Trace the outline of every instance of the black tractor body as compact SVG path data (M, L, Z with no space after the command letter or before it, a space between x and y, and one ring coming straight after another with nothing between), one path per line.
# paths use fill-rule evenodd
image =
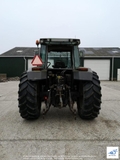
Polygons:
M36 42L37 46L41 45L41 48L38 47L38 51L36 55L38 59L35 63L35 56L33 62L33 67L26 72L21 75L18 94L19 110L21 117L27 119L34 119L39 118L41 113L44 115L47 113L51 106L61 108L65 107L69 107L75 116L77 112L82 119L93 119L97 117L99 113L101 102L101 90L99 78L96 72L92 71L90 68L80 67L80 57L78 45L80 44L80 39L53 39L47 38L49 39L42 39ZM41 109L41 103L45 103L46 108L42 112ZM75 103L77 104L77 110L73 108Z

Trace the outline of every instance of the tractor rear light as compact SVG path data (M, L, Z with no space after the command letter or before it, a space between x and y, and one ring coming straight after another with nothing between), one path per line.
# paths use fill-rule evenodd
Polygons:
M43 69L39 67L38 67L34 67L33 66L32 71L39 71Z
M77 69L80 71L88 71L88 68L84 67L81 67Z

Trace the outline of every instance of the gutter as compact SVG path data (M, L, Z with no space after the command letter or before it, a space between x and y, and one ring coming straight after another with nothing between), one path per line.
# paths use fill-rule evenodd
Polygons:
M116 58L120 58L120 56L84 56L84 58L114 58L112 57Z
M24 56L0 56L0 58L7 58L5 57L10 58L24 58L24 57ZM25 56L26 57L29 58L33 57L31 58L35 57L33 56L35 55L31 56Z

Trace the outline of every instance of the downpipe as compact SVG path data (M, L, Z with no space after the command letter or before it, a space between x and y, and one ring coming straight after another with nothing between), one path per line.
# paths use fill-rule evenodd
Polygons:
M23 57L25 62L25 72L26 70L26 59L27 58Z
M114 66L114 57L112 57L112 75L111 79L113 82L113 78Z

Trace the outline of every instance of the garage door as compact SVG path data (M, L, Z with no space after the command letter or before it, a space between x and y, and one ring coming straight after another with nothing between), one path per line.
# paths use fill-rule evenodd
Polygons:
M110 76L110 60L84 60L84 67L88 67L92 69L93 71L97 72L98 76L99 74L99 79L102 80L109 80Z

